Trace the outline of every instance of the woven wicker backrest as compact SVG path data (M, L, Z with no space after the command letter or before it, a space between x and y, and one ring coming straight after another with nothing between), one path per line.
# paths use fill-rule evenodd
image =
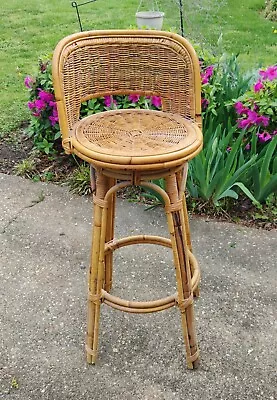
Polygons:
M56 47L53 59L53 80L63 138L68 137L69 131L79 118L80 107L82 102L94 97L101 97L106 95L125 94L155 95L162 97L162 107L164 111L177 113L187 118L200 121L201 104L199 63L196 55L191 45L184 39L178 35L167 32L135 30L115 31L95 31L78 33L65 38Z

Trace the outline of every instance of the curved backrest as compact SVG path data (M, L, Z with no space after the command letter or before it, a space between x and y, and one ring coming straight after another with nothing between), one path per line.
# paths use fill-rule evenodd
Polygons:
M60 41L54 52L52 68L53 81L63 139L67 138L72 127L79 117L81 103L89 99L106 95L127 94L153 95L162 97L162 110L179 114L189 119L196 120L200 125L201 103L200 73L198 59L194 50L188 41L176 34L162 31L126 30L111 30L109 31L93 31L77 33L67 37Z

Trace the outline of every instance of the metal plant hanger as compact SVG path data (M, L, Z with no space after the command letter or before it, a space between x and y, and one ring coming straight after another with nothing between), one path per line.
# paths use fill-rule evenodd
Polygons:
M81 21L79 10L79 6L80 8L81 6L97 1L95 0L89 0L87 1L79 4L75 1L71 3L72 7L76 8L76 12L78 21L79 23L81 33L83 31L83 27Z
M89 0L79 4L75 1L71 2L72 7L76 9L76 13L81 33L83 31L83 27L79 10L79 7L86 5L93 2L98 1L96 0ZM181 34L184 38L184 24L183 19L184 21L183 8L183 0L177 0L179 3L180 27ZM158 2L157 0L140 0L140 1L137 12L142 7L144 2L146 2L152 6L152 10L155 11L159 11L159 7Z

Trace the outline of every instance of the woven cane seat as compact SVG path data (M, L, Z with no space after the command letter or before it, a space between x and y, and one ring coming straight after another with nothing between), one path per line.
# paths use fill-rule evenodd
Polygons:
M96 161L108 162L112 164L120 164L133 166L138 165L159 163L189 159L201 148L202 140L202 134L196 123L186 119L176 114L169 113L151 110L132 110L117 110L100 113L87 117L75 124L71 133L71 145L79 152Z

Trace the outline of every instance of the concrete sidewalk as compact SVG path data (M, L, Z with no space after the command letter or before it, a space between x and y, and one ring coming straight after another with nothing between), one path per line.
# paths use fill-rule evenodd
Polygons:
M201 350L201 367L195 371L187 371L178 309L173 309L149 315L132 315L113 310L104 305L102 309L98 364L94 366L86 365L84 344L86 325L86 271L89 257L91 229L91 199L71 195L67 189L49 184L34 183L18 177L0 174L0 227L1 245L0 249L1 305L1 356L0 369L1 379L0 398L10 400L81 400L85 399L100 400L171 400L175 399L198 400L220 399L225 400L272 400L277 398L276 381L276 255L277 231L268 232L225 223L195 218L191 222L194 250L202 270L201 298L196 301L197 332ZM124 248L115 253L115 271L113 293L131 299L145 300L162 297L174 293L174 278L170 255L167 249L150 245ZM117 224L117 237L139 232L166 235L166 226L162 210L145 211L145 206L118 200ZM12 378L16 387L11 388Z

